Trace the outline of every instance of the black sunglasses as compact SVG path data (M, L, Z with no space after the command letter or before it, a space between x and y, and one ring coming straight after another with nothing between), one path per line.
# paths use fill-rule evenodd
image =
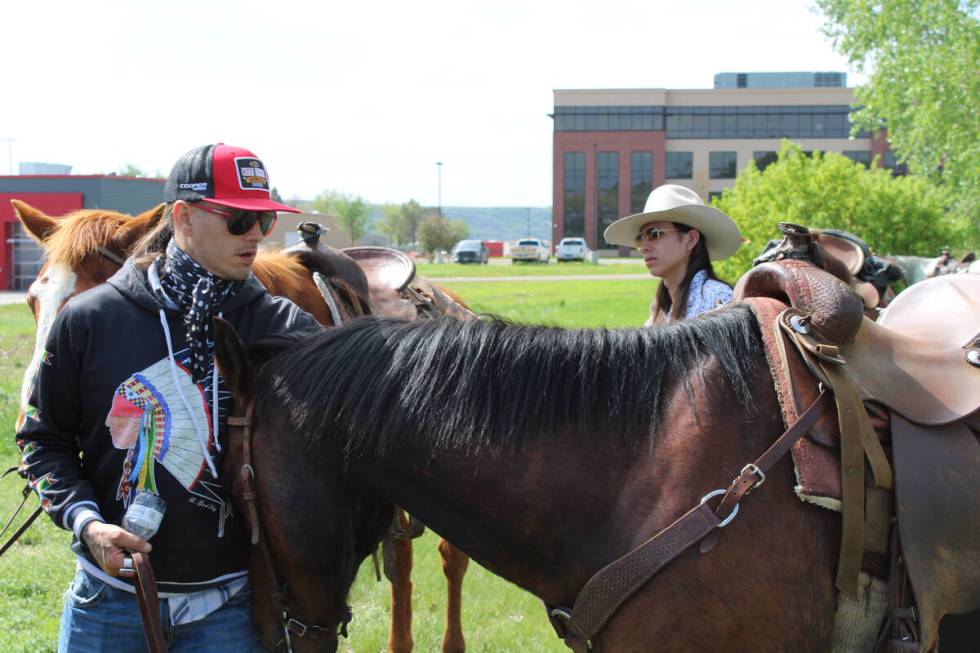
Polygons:
M656 227L649 227L636 235L635 242L637 248L641 247L645 241L653 242L663 237L665 233L679 231L679 229L663 229Z
M235 209L224 209L200 203L194 203L195 207L204 211L224 217L226 221L226 226L230 234L238 236L248 233L257 221L263 236L268 235L277 221L277 213L273 211L258 211Z

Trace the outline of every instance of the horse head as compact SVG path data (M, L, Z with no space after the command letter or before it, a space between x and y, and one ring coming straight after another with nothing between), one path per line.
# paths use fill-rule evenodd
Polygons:
M37 368L44 353L44 346L55 317L70 298L105 281L120 268L124 259L137 240L158 223L163 214L163 203L136 217L112 211L97 209L83 209L59 218L51 217L24 202L14 199L11 203L27 234L39 244L44 251L46 259L36 279L27 290L27 301L37 324L34 353L25 371L22 389L21 413L15 427L21 427Z
M295 651L336 651L339 633L345 635L351 615L346 599L361 562L374 551L391 522L394 507L353 493L345 480L343 451L323 452L324 444L306 443L292 433L284 416L253 402L260 384L262 365L290 347L289 341L257 343L246 348L231 325L219 318L214 320L215 358L225 381L234 396L234 416L250 414L250 426L237 438L231 431L222 468L223 477L231 480L230 489L236 509L247 517L252 537L249 571L253 589L253 617L266 647L273 651L283 644ZM296 457L294 447L307 446L306 455ZM254 503L249 505L248 494L254 495Z

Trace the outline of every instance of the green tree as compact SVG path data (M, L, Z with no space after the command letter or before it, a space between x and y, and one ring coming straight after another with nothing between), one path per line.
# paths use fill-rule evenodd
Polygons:
M136 177L148 177L148 173L132 163L127 163L116 172L119 176Z
M777 222L784 221L815 227L843 229L865 240L873 250L885 254L935 256L942 246L963 241L967 231L967 220L947 211L947 191L924 178L914 176L894 177L887 170L874 167L869 169L838 154L815 152L808 157L796 143L784 141L777 160L761 173L752 161L740 172L733 187L712 203L731 217L738 225L744 238L748 239L733 257L718 266L719 275L733 282L751 266L752 259L760 253L768 240L779 237Z
M949 185L958 212L973 216L975 227L980 213L980 101L980 21L977 16L980 0L818 0L817 4L827 18L825 32L834 39L835 46L858 70L869 74L869 84L856 90L859 109L855 116L855 127L876 130L883 125L887 127L889 139L900 161L908 163L910 171Z
M319 194L312 202L314 210L327 214L331 214L337 216L343 229L350 237L351 247L366 231L367 224L370 214L370 209L364 199L359 196L349 196L333 191L328 191Z
M463 220L449 220L436 213L432 213L419 224L418 231L418 242L423 251L429 253L435 253L441 250L451 250L457 242L465 238L468 234L468 227Z
M401 207L394 205L386 205L382 207L382 218L378 225L378 229L389 238L390 242L396 245L401 245L407 242L405 218Z
M270 194L271 200L276 202L283 203L283 200L276 187L272 187Z
M413 243L417 242L419 226L428 214L428 211L415 200L411 199L401 205L404 223L404 232L405 242L409 243Z

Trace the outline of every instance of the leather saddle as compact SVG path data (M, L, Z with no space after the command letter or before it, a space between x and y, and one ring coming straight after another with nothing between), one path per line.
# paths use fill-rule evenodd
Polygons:
M891 451L891 460L873 459L872 450L881 451L881 444L867 444L868 430L859 419L858 452L863 444L868 462L859 452L859 469L867 463L876 474L866 493L851 491L850 510L846 492L853 466L845 467L844 417L839 414L839 470L838 493L844 485L842 553L837 582L840 588L846 550L870 553L882 550L870 547L871 521L850 530L858 539L847 544L848 513L873 520L872 499L893 486L900 543L890 549L906 570L916 599L919 636L912 650L931 651L936 644L939 620L946 614L959 614L980 609L980 485L977 481L980 453L976 431L980 426L980 276L952 275L917 284L898 296L878 324L861 315L861 303L851 287L799 254L813 248L812 236L803 228L787 236L783 250L798 255L768 260L749 271L735 287L735 301L754 297L773 298L786 307L777 318L767 318L757 310L782 406L800 401L799 388L811 391L813 380L780 377L780 360L783 371L794 367L797 352L768 346L773 342L793 341L810 371L839 395L855 392L872 414L884 405L886 432L877 434ZM810 432L822 446L809 445L807 452L820 458L836 444ZM878 483L876 466L888 472L886 482ZM893 609L890 618L895 622L902 610ZM847 569L856 574L855 561Z
M341 250L359 265L364 272L368 281L371 310L372 314L405 319L430 318L446 315L466 320L475 319L475 315L427 279L416 275L415 263L404 253L390 248L363 246Z

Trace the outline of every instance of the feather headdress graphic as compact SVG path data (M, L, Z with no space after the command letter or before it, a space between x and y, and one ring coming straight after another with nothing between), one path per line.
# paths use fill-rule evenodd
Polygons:
M131 376L116 388L106 422L114 447L127 451L116 496L126 507L138 491L158 494L158 475L161 468L171 475L189 492L199 498L195 503L213 504L212 509L222 509L224 503L217 492L217 485L204 481L206 465L199 433L206 436L209 450L213 448L214 435L212 431L211 408L207 403L208 389L193 383L189 370L181 362L188 356L186 350L177 354L178 364L174 365L166 358ZM210 374L205 384L211 385Z

